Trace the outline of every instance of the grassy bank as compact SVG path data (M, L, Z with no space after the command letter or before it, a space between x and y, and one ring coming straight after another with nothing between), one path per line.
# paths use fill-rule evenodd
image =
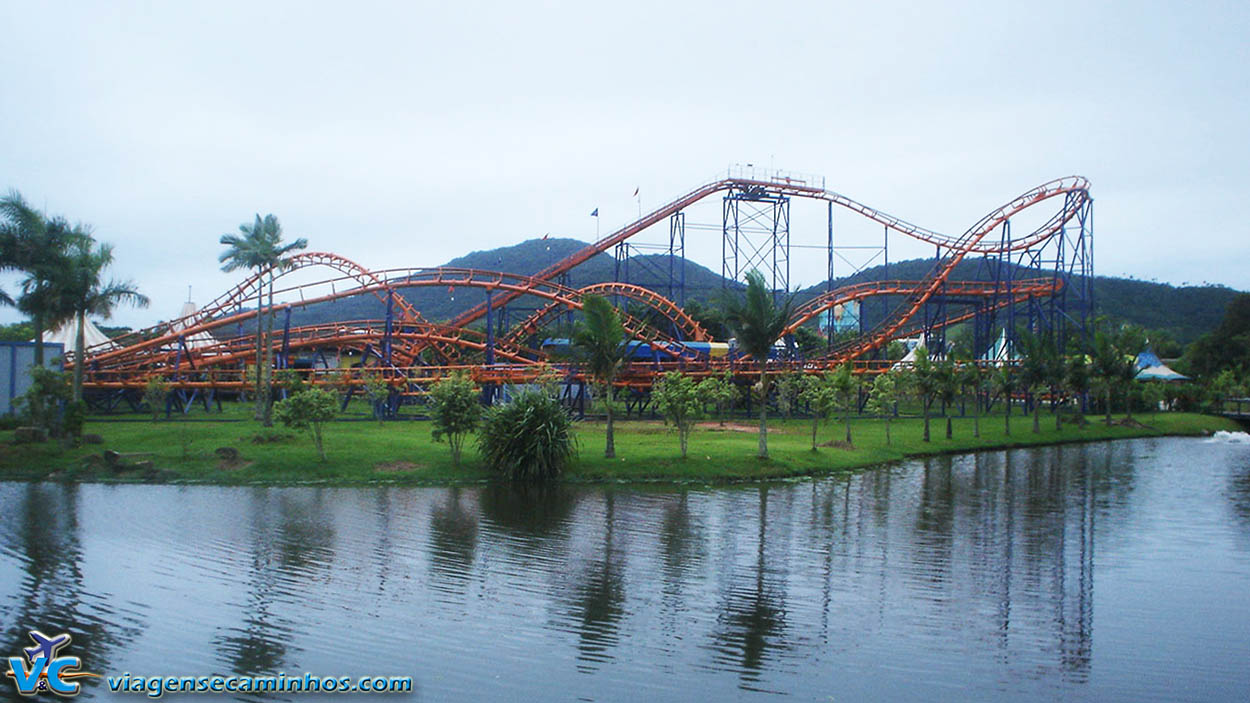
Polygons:
M90 420L84 432L103 436L104 443L67 448L55 443L14 445L12 432L0 432L0 479L107 481L179 481L229 484L322 482L347 484L392 481L411 483L445 483L489 480L493 475L482 466L470 442L461 467L452 467L447 446L432 441L428 422L337 422L324 429L328 460L320 463L308 435L274 428L266 431L253 421L207 421L202 416L197 420L112 422ZM772 457L768 462L755 459L757 437L752 425L735 422L725 427L706 422L691 434L688 459L680 459L676 435L659 422L629 421L617 423L617 460L602 458L603 426L597 423L578 423L579 459L566 476L570 480L604 481L627 480L722 481L844 472L920 455L1017 446L1166 435L1193 435L1240 428L1224 418L1184 413L1161 413L1136 417L1143 424L1103 426L1100 417L1083 427L1068 425L1056 431L1052 417L1043 416L1042 431L1034 435L1029 418L1013 416L1010 436L1005 434L1002 416L981 418L981 438L974 438L972 418L954 418L954 439L944 439L945 420L932 421L932 442L923 443L920 419L898 419L891 424L892 446L885 445L885 421L864 418L852 421L854 446L835 444L811 452L809 420L771 420L768 440ZM843 425L832 423L820 427L819 442L843 439ZM108 449L122 454L120 466L109 466L101 456ZM238 451L237 460L222 459L216 450L225 446Z

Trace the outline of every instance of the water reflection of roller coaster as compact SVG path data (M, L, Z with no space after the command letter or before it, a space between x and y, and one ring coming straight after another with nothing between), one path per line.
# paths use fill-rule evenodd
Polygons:
M678 367L699 375L729 368L744 375L756 371L751 362L736 356L728 340L715 340L672 299L626 280L573 288L564 283L570 270L611 249L628 257L629 238L668 219L670 270L684 269L685 209L718 194L723 198L723 274L732 281L750 268L768 269L776 288L789 287L789 204L791 197L827 202L829 282L825 291L795 308L787 333L828 318L842 305L880 300L881 320L807 355L782 353L776 364L815 372L850 360L868 370L892 340L923 335L931 349L942 349L945 328L971 321L977 350L1022 326L1063 336L1083 331L1092 309L1092 201L1086 179L1072 176L1042 184L986 215L961 235L951 236L924 229L825 189L821 183L773 174L733 174L697 188L532 276L461 268L367 270L343 257L326 253L299 253L284 269L257 273L190 316L131 333L110 346L87 349L86 384L96 402L111 407L159 375L188 398L240 391L255 356L256 297L272 285L273 353L277 368L305 368L313 382L330 379L350 387L380 375L400 394L419 394L428 382L455 369L465 369L482 385L530 382L549 362L542 340L574 317L585 294L607 295L628 311L624 319L637 351L622 375L622 384L644 388L662 371ZM878 280L833 287L834 206L881 225L881 259L888 270L888 241L892 231L936 247L931 269L919 280ZM292 326L292 311L359 296L374 296L386 313L376 318ZM402 293L424 287L481 296L482 301L446 322L431 322ZM1040 225L1019 237L1012 232L1012 219L1046 201L1059 204ZM965 261L976 265L976 280L952 279L956 266ZM292 283L318 267L330 275L313 283ZM570 380L583 381L577 364L558 365Z

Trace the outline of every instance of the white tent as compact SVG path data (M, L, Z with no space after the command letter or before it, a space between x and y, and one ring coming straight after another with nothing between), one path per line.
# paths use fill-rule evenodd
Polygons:
M190 327L195 322L190 317L196 313L198 307L188 299L183 305L177 318L171 324L170 328L173 333L177 333ZM204 331L200 331L191 335L185 339L185 343L188 348L200 348L216 344L216 340L208 333Z
M64 323L54 330L44 332L43 343L59 343L64 345L65 354L67 358L73 355L76 343L77 322L75 318ZM117 348L115 344L89 319L84 319L84 349L90 349L96 345L106 345L102 348L109 349Z

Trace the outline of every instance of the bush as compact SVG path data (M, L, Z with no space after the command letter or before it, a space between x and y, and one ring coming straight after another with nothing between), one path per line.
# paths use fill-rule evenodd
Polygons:
M88 407L85 401L79 400L68 403L65 408L62 423L62 427L63 431L67 436L75 438L81 437L83 427L85 423L88 411Z
M516 480L541 480L557 477L575 456L576 450L570 418L558 401L540 392L530 391L521 394L509 403L491 408L487 411L478 439L479 448L488 466Z
M164 412L169 391L169 386L162 376L154 376L148 380L145 386L143 397L143 401L148 407L152 415L153 422L158 420L161 413Z
M456 373L440 380L431 387L429 397L433 439L440 442L445 435L450 445L454 465L459 466L462 447L466 436L476 430L481 414L481 408L478 391L466 373Z
M737 401L740 393L735 385L730 371L726 370L721 376L710 376L699 382L696 389L701 402L710 404L714 406L717 420L724 426L726 411L731 409Z
M51 437L59 437L62 433L62 406L71 399L70 374L36 366L30 369L32 384L21 398L20 403L22 416L30 425L44 429Z
M314 443L322 461L326 460L322 437L322 424L333 419L337 413L338 403L334 395L319 388L311 388L295 394L284 400L277 403L274 408L275 418L288 427L295 429L309 429L313 437Z
M380 425L389 412L386 402L390 396L391 388L383 377L374 375L366 379L364 385L364 393L372 408L374 416Z
M688 437L696 421L703 414L698 392L698 386L692 378L677 371L671 371L664 374L653 388L652 393L657 410L670 422L675 426L678 432L682 459L687 458Z

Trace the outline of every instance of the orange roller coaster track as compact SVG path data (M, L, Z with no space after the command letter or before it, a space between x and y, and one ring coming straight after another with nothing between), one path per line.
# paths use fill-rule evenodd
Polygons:
M604 295L641 304L668 323L660 329L630 315L622 316L630 336L667 351L668 357L691 369L691 361L679 353L681 340L698 343L712 341L707 332L676 303L644 287L617 282L601 283L574 290L553 280L653 225L708 197L734 189L757 188L777 196L809 198L845 209L896 232L938 247L939 256L924 279L863 282L838 288L803 303L794 312L785 333L790 334L837 306L884 295L898 302L878 325L803 367L815 370L862 357L892 340L926 331L935 323L918 321L918 313L934 299L977 300L981 309L993 310L1059 295L1066 284L1063 276L1014 280L1006 291L1001 282L951 280L955 267L968 256L1004 256L1041 247L1062 234L1092 201L1086 179L1074 175L1041 184L985 215L957 237L925 229L821 187L786 179L726 178L706 183L533 275L450 267L369 270L337 254L317 252L295 254L281 268L259 271L191 315L144 329L86 350L86 388L99 390L140 388L153 376L162 376L179 388L241 389L247 365L258 357L254 338L242 328L258 322L258 309L249 307L269 293L284 301L264 309L270 315L358 296L370 296L388 307L388 319L349 320L288 327L271 342L280 352L331 350L371 355L372 368L350 374L339 382L360 383L368 375L383 374L393 385L428 380L451 368L467 368L482 382L530 381L546 357L531 341L563 312L580 310L583 295ZM484 290L488 299L442 324L428 320L401 292L422 286ZM523 295L544 301L542 307L506 331L470 327ZM988 236L1018 214L1055 198L1062 203L1042 224L1026 234L1003 239ZM658 359L626 373L632 384L644 383L667 365ZM312 283L289 283L291 273L314 268L330 269L332 275ZM961 313L937 323L945 326L969 319L974 313ZM726 362L706 360L707 369Z

